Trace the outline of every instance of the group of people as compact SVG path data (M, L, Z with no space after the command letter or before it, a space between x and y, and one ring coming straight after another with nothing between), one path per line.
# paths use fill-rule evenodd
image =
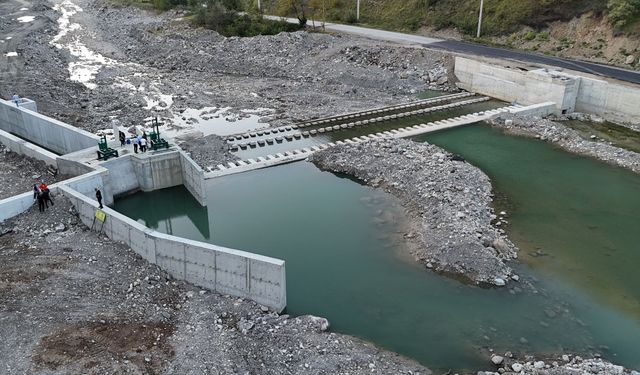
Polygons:
M40 212L44 212L49 206L49 202L52 206L54 205L48 185L42 180L39 185L34 183L33 190L34 196L34 200L37 200L39 209ZM99 205L99 209L103 209L102 198L102 194L99 188L95 188L95 195Z
M131 143L133 143L134 152L137 154L139 151L143 153L147 151L147 146L149 142L145 131L141 136L139 135L131 139ZM119 134L119 138L122 148L127 144L125 133L121 131Z
M40 212L44 212L49 206L49 202L53 207L54 203L51 197L50 191L47 185L43 180L39 185L35 183L33 187L34 196L34 200L37 200L39 209Z

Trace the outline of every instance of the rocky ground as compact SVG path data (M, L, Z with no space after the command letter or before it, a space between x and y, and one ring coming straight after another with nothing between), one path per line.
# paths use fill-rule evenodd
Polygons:
M544 361L536 359L532 357L528 357L523 360L514 359L512 353L508 352L503 356L494 354L491 358L492 363L498 367L497 372L485 371L479 371L477 375L521 374L546 375L640 375L637 371L633 371L626 370L621 366L615 365L600 359L584 359L578 356L563 355L561 358Z
M47 165L43 162L17 154L8 150L4 145L0 144L0 200L32 190L34 184L44 181L49 185L68 178L69 176L54 174L50 173Z
M505 262L517 257L516 249L491 222L497 219L490 207L492 197L490 180L483 172L434 145L416 143L408 140L387 139L351 145L336 146L315 154L309 159L322 169L352 175L372 186L381 188L399 197L414 219L414 224L406 236L415 239L416 245L413 250L417 259L429 268L477 283L503 286L511 277L517 278Z
M501 129L507 133L521 136L534 137L549 142L570 152L577 154L595 158L613 165L629 169L636 173L640 173L640 154L614 146L594 136L586 140L579 132L566 126L560 122L538 117L527 117L508 115L504 115L494 119L490 122L493 126Z
M36 101L41 112L84 129L94 131L110 128L114 120L128 128L146 123L149 118L157 116L171 129L196 128L208 120L192 111L227 110L219 120L232 128L247 116L246 110L257 111L264 122L276 125L392 104L416 99L416 93L429 89L452 90L451 57L444 53L404 47L350 36L300 32L250 38L226 38L210 30L192 28L179 12L155 13L129 7L117 7L104 0L37 0L28 4L18 0L0 2L0 34L9 38L0 44L0 59L8 64L2 76L1 96L7 98L15 92ZM33 22L18 22L17 17L27 15L36 16ZM219 156L222 163L228 155L210 152L208 157ZM17 52L17 57L5 57L8 52ZM216 136L202 139L216 143Z
M0 230L0 289L0 359L0 374L164 374L324 374L328 373L357 374L430 374L429 370L412 361L349 336L326 332L330 324L325 319L310 316L292 317L277 314L252 302L204 291L172 279L163 271L142 259L125 246L110 240L80 223L74 210L66 199L59 196L54 207L42 214L35 208L2 224Z

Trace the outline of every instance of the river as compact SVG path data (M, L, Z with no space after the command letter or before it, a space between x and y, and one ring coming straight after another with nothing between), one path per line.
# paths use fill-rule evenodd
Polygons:
M593 160L568 154L541 141L504 135L488 126L476 125L418 137L417 141L429 141L461 155L490 175L497 197L496 207L508 210L508 234L520 248L520 262L514 264L522 280L505 288L485 289L467 285L425 270L407 256L407 247L401 235L404 212L394 197L340 176L318 170L310 163L300 162L208 181L208 208L200 207L183 187L129 196L117 201L116 209L160 231L280 258L287 261L288 314L312 314L328 317L334 331L355 335L415 359L435 370L475 371L490 368L489 349L539 355L573 353L589 356L598 354L618 364L640 370L640 273L635 271L640 263L640 194L640 176Z

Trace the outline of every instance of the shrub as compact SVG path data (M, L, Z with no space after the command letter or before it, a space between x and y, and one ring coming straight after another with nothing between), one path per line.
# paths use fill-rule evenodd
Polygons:
M543 41L548 41L550 39L550 35L549 32L545 31L544 32L540 32L537 36L538 40Z
M640 13L640 0L608 0L607 6L608 12L608 16L611 23L616 27L621 28L627 25L630 20L631 20Z
M535 31L529 31L524 35L524 39L528 41L531 41L535 39L537 34Z

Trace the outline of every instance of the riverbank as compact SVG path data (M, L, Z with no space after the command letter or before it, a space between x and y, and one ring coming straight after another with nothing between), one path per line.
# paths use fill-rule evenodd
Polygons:
M518 279L506 262L517 257L517 249L491 222L497 219L490 207L492 197L490 180L483 172L434 145L422 144L406 140L387 139L352 145L336 146L315 154L309 159L321 169L353 176L371 186L383 189L400 198L413 220L406 236L414 242L413 254L420 263L438 272L452 275L477 284L504 285L512 279Z
M640 154L614 146L594 136L586 139L578 132L566 126L560 121L555 121L538 117L502 115L488 122L493 126L500 129L508 134L536 138L553 144L571 153L594 158L612 165L628 169L636 173L640 173Z
M59 196L55 206L42 215L34 208L2 224L0 230L1 279L0 284L0 334L3 338L0 349L3 360L0 370L3 374L99 373L182 374L210 373L219 374L253 373L274 374L326 373L379 374L399 373L430 374L429 370L411 360L380 349L355 337L327 332L330 323L325 319L311 316L292 317L277 314L250 301L201 290L181 281L174 280L156 266L145 261L124 245L114 242L81 224L70 202Z

